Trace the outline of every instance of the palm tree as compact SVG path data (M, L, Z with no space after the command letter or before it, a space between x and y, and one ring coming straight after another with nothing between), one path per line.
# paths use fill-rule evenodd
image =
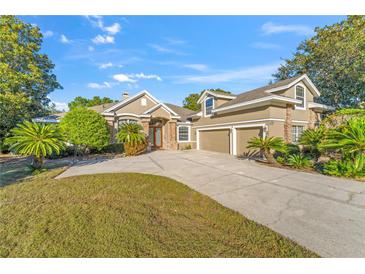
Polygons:
M276 160L273 155L272 151L285 152L286 150L286 146L282 138L278 137L267 137L263 138L259 137L253 137L248 141L248 145L247 148L252 148L259 149L261 153L263 153L269 164L279 165L278 164Z
M59 130L55 125L49 124L42 124L26 121L25 120L22 124L18 124L18 126L10 131L12 136L5 140L6 144L10 146L10 150L18 154L28 156L33 156L32 166L38 170L43 165L44 157L50 155L54 153L59 154L60 152L65 146L62 136Z
M313 156L314 156L316 161L317 161L320 156L320 145L324 138L325 134L325 132L324 127L319 127L315 129L308 129L304 131L300 137L299 142L301 144L309 148L309 150Z
M329 131L326 135L325 139L320 147L324 149L330 149L341 150L344 154L348 154L355 155L364 154L365 150L365 117L358 118L356 117L349 120L342 126L336 129Z
M120 142L124 143L124 145L125 151L127 155L135 155L145 150L146 145L146 137L143 131L143 127L139 124L135 123L123 123L120 127L116 137Z

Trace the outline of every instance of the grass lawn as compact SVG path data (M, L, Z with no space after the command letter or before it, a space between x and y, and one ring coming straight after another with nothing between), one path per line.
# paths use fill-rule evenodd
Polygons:
M19 183L0 188L0 257L316 257L317 255L265 227L247 219L235 212L222 206L213 200L194 191L175 180L158 176L129 173L89 175L54 180L54 176L61 172L58 168Z
M32 175L32 171L29 167L31 163L31 159L23 157L24 158L13 157L6 155L0 154L0 187L14 183L14 182L25 178ZM61 159L57 160L47 160L45 164L45 168L52 169L67 166L70 161L66 161Z

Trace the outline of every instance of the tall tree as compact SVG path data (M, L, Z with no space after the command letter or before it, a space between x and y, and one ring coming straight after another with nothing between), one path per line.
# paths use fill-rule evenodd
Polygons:
M70 109L72 109L78 107L89 107L97 105L111 103L115 101L107 97L100 98L99 96L95 96L91 99L88 99L80 96L76 96L73 101L71 101L68 105Z
M197 111L201 109L201 105L197 103L197 102L201 95L205 90L201 91L203 92L197 93L193 93L186 97L183 102L183 107L194 111ZM218 93L227 94L231 94L231 92L230 91L226 91L222 89L218 88L214 89L207 89L210 91Z
M319 102L331 105L337 108L348 107L358 107L365 99L365 16L348 16L347 19L335 24L321 28L316 27L314 36L300 43L294 55L291 59L285 59L285 64L283 64L273 76L278 80L286 79L300 74L307 73L314 83L319 89L322 95L319 99Z
M41 115L46 111L45 107L49 105L50 99L46 96L56 89L62 89L56 78L55 74L53 74L54 65L46 54L40 53L42 41L42 35L39 28L30 24L25 23L14 16L0 16L0 93L9 92L14 93L23 92L30 100L30 106L28 110L31 116Z
M191 93L193 94L189 94L184 100L183 103L183 107L194 111L197 111L201 109L201 105L197 103L198 100L200 96L200 94L196 93Z
M10 130L13 128L24 119L30 118L28 111L27 111L29 107L30 101L25 94L20 92L15 94L9 92L0 92L0 151L3 144L4 138L10 134Z

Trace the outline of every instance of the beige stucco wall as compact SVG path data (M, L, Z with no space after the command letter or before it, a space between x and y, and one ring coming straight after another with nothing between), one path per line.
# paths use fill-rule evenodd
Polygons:
M303 81L300 81L298 84L304 87L305 87L306 104L306 108L305 110L297 109L294 108L292 115L292 119L294 120L305 121L309 121L310 115L310 111L308 108L308 104L309 102L313 102L314 98L313 94L311 92L307 86ZM296 84L294 86L290 88L283 91L277 92L274 94L283 95L291 98L295 98L295 88Z
M170 113L166 111L166 110L161 107L158 108L149 114L151 114L151 117L159 117L163 118L170 119Z
M156 104L152 101L146 96L144 95L137 99L124 106L115 112L118 114L123 113L125 113L142 114L142 113L151 108ZM142 98L145 98L147 102L146 105L147 106L142 106L141 102Z
M226 114L222 114L214 116L208 117L203 117L203 116L195 122L194 121L194 126L198 126L211 125L225 123L246 121L260 119L265 119L270 117L270 113L269 108L268 106L264 106L262 107L258 107L254 109L242 110Z
M262 137L262 127L256 127L254 128L240 128L236 130L236 142L237 156L239 156L249 152L251 150L247 148L247 141L253 137Z
M231 100L229 99L215 98L214 103L215 108L217 108L223 104Z
M280 137L284 139L284 122L277 121L273 121L273 122L268 123L268 136L271 137Z
M218 130L200 131L199 136L200 142L198 147L202 150L206 150L224 153L229 153L230 151L230 130L228 129L222 129Z

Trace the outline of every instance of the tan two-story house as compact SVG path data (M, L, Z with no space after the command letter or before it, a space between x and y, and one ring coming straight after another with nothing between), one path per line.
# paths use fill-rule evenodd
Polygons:
M125 122L133 122L141 124L146 135L151 149L170 149L174 150L189 147L199 150L206 150L225 153L239 156L248 152L247 141L254 136L275 136L282 137L287 143L296 142L303 131L308 128L313 128L321 121L321 114L330 109L330 107L313 102L315 97L319 97L320 93L306 74L285 80L236 95L224 93L208 91L203 92L198 101L201 105L201 111L196 112L171 104L161 102L146 90L130 97L126 93L120 102L90 107L94 110L102 114L108 122L111 130L113 140L120 125Z

